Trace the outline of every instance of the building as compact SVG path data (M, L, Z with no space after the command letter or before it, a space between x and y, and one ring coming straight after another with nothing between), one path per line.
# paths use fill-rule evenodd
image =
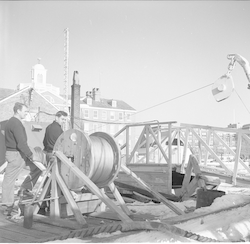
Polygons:
M85 97L81 99L80 105L82 122L84 123L84 131L89 134L99 131L106 132L112 135L114 135L118 132L127 124L136 123L136 110L125 102L121 100L115 99L109 99L101 97L101 93L99 88L93 88L92 91L87 91ZM135 142L136 132L134 127L129 129L129 135L130 141L129 143L131 149ZM117 142L121 145L125 144L126 135L125 131L117 137Z
M17 88L17 90L20 90L26 87L31 87L40 93L49 92L57 96L60 96L60 88L52 85L52 84L47 83L47 71L44 67L40 62L42 60L38 59L38 63L32 67L31 72L31 82L29 83L20 83Z
M29 114L26 119L28 121L34 121L51 122L54 120L54 116L57 111L62 110L68 111L68 107L64 98L60 94L60 88L47 83L47 71L41 63L40 65L40 59L38 59L38 63L32 67L31 74L31 83L21 83L18 85L16 90L10 89L0 88L0 107L1 105L0 121L6 120L10 118L13 114L13 107L16 102L21 102L25 104L29 107Z
M9 119L13 114L13 109L15 102L21 102L28 105L30 112L26 119L27 121L48 122L53 122L56 111L63 110L69 113L70 106L70 101L66 102L64 97L60 93L60 88L47 83L47 71L38 58L38 63L32 67L31 74L31 83L21 83L18 85L16 90L0 88L0 107L1 105L0 121ZM100 90L99 88L95 88L91 91L86 92L86 96L82 97L80 95L80 84L75 84L70 97L73 97L80 106L79 118L80 124L76 129L81 129L90 134L97 131L102 131L114 135L128 123L133 123L136 121L135 116L136 110L123 101L115 99L109 99L101 98ZM130 139L129 146L134 145L136 131L134 128L129 131ZM126 133L124 133L116 138L118 143L122 145L125 143L125 139ZM77 96L72 96L73 92L78 89Z

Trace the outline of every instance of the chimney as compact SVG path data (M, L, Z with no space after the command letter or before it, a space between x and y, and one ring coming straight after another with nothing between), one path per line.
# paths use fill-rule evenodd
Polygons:
M111 103L112 105L112 107L117 107L117 101L112 99Z
M92 91L93 96L93 100L96 101L100 102L100 92L99 88L93 88Z
M73 76L73 84L71 87L71 120L72 128L76 129L80 129L83 130L83 123L81 123L80 114L80 93L79 76L78 71L74 71Z
M91 91L87 91L86 93L87 105L92 105L92 92Z

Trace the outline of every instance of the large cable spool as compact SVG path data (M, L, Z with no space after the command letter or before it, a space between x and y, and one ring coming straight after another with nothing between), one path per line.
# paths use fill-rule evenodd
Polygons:
M81 131L75 129L71 129L64 132L57 140L54 147L54 151L61 151L69 159L90 179L100 188L104 187L113 182L120 170L121 162L120 149L114 138L110 135L106 133L102 132L95 132L89 136ZM69 189L74 190L80 189L85 186L84 181L80 179L72 172L70 168L61 162L59 165L59 171L61 175Z

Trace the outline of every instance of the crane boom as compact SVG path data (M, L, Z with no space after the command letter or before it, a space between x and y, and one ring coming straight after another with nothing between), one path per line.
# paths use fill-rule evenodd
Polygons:
M244 70L247 77L249 83L248 85L248 89L250 89L250 68L249 63L247 59L238 54L229 54L227 57L235 62L236 61L241 65Z

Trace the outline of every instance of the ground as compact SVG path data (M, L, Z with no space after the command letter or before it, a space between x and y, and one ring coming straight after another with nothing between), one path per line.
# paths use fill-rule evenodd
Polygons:
M250 188L245 188L235 187L229 184L221 183L218 189L219 190L225 191L225 195L216 199L211 206L195 209L196 203L195 199L188 200L183 202L173 202L177 207L183 211L194 210L194 213L199 213L210 212L221 209L230 207L241 204L245 206L213 214L208 215L204 217L191 220L174 225L178 228L198 234L202 236L211 238L215 240L229 242L246 240L244 241L249 241L250 226L250 204L245 204L250 202ZM145 243L160 242L180 242L182 238L170 232L166 231L140 231L123 233L119 231L111 233L102 233L89 238L85 238L84 240L76 238L70 238L66 240L54 241L52 242L66 242L70 243L83 242L105 242L122 243L141 242ZM139 202L128 204L128 208L135 213L145 213L154 215L155 217L153 221L160 222L177 215L165 205L151 202L146 204ZM17 187L22 182L23 178L22 176L16 183ZM3 175L0 175L0 182L2 182Z
M221 212L216 214L208 215L202 218L195 219L175 225L183 230L189 231L198 234L202 236L211 238L218 241L228 242L239 241L249 241L250 227L250 204L245 204L250 202L250 188L246 188L234 187L228 184L222 183L217 190L225 191L226 195L217 198L211 206L199 208L194 211L195 213L210 212L242 204L246 206ZM112 233L103 233L93 236L93 238L85 238L85 240L81 240L76 238L52 242L96 242L129 243L141 242L145 243L160 242L180 242L180 238L170 232L154 231L142 231L127 233L123 233L119 231ZM155 221L163 221L168 218L176 216L176 214L163 204L148 203L146 204L138 202L128 205L129 209L138 213L149 213L156 216ZM174 203L179 208L184 211L185 210L195 208L196 204L196 200L186 200L188 201Z

